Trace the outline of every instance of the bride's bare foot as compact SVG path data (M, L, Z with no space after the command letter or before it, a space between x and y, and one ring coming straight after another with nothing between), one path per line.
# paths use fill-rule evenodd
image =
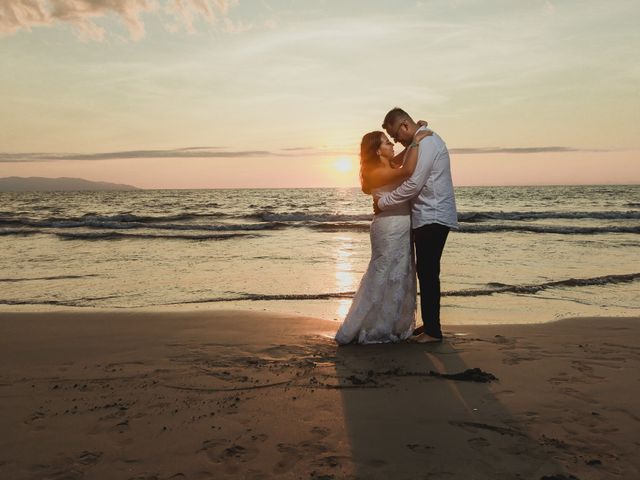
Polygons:
M417 343L435 343L442 342L442 340L443 339L430 336L424 333L419 334L419 335L411 337L411 341Z

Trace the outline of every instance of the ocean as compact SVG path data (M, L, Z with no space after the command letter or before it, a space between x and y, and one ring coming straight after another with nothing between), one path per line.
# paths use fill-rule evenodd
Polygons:
M369 226L372 217L371 198L354 189L229 189L225 190L147 190L99 192L54 192L0 193L0 309L7 311L33 311L67 309L176 309L237 308L307 315L341 321L370 259ZM460 228L450 233L442 259L442 323L448 324L545 322L572 316L640 316L640 186L611 186L461 187L456 188Z

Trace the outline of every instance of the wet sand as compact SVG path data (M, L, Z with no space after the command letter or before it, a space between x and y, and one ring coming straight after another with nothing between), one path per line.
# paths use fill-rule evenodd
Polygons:
M331 338L339 324L318 319L238 311L153 312L0 313L0 479L258 479L279 478L314 479L568 479L639 478L640 416L636 403L640 385L640 318L582 318L535 325L445 326L446 341L440 345L405 344L337 347ZM441 374L464 374L451 379Z

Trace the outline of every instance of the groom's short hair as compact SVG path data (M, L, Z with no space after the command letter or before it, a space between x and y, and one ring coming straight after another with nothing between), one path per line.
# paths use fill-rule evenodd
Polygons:
M399 121L404 120L408 120L413 121L411 117L402 109L398 107L395 107L387 113L384 119L382 126L383 128L388 129L388 127L392 127Z

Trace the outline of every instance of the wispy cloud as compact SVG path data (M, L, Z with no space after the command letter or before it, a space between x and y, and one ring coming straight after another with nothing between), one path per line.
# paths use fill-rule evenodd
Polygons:
M105 28L96 23L96 19L110 15L115 15L125 24L132 39L137 40L143 37L145 32L144 23L140 17L143 12L151 12L168 17L178 23L168 25L169 30L178 31L180 23L189 32L195 31L195 19L202 19L210 23L214 22L218 16L225 17L230 9L238 0L1 0L0 5L0 36L13 34L21 30L30 30L34 27L43 26L51 26L57 23L65 23L71 25L80 39L102 41L105 36ZM230 20L225 18L223 24L224 31L238 31L231 28L234 24Z
M453 148L448 150L452 153L459 154L476 154L499 153L519 154L540 153L576 152L583 151L594 151L567 147L553 146L548 146L546 147L497 147L475 148Z
M213 159L259 157L265 158L278 157L351 155L356 156L355 152L322 149L311 147L286 147L274 151L264 150L229 150L222 147L186 147L174 149L140 150L91 153L48 153L44 152L14 153L0 152L0 163L54 162L59 161L94 161L101 160L174 158L178 159L193 158L208 158ZM520 154L543 153L582 152L595 151L567 147L549 146L547 147L494 147L472 148L452 148L448 150L454 154Z
M265 156L281 156L274 152L263 150L225 150L220 147L187 147L183 148L160 150L139 150L96 153L48 153L44 152L30 153L0 153L0 163L42 162L67 160L78 161L86 161L149 158L229 158Z
M308 147L287 147L282 149L282 150L287 151L312 151L316 148L307 146Z

